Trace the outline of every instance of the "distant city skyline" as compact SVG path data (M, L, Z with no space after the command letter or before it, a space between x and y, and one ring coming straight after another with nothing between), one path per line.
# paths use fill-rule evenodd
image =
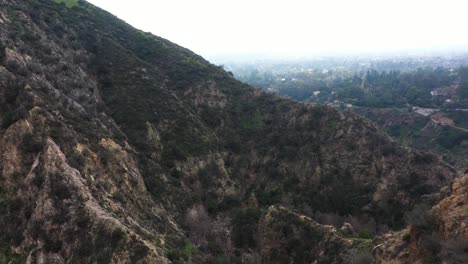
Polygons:
M92 3L105 9L136 27L167 39L208 58L257 55L274 56L294 56L335 55L409 53L453 52L467 50L468 44L468 17L465 13L468 8L468 1L458 0L411 0L395 0L391 1L373 0L358 0L354 1L340 0L315 1L297 0L282 1L252 0L227 1L223 0L201 0L197 1L183 0L162 1L126 0L88 0Z

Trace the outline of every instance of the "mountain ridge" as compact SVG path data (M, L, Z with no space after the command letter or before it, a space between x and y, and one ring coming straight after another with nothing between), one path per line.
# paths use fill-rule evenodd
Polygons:
M160 38L138 31L104 11L82 1L73 8L47 0L30 1L0 0L0 39L5 47L5 56L0 63L1 182L1 223L5 231L0 236L0 247L28 256L28 263L185 263L190 261L205 263L256 263L261 257L257 230L260 222L270 206L279 204L305 214L324 213L351 214L359 218L372 217L376 223L375 233L390 227L397 229L404 226L403 215L419 202L437 203L437 191L456 176L455 170L436 157L400 146L368 121L352 113L342 112L323 106L296 102L270 95L234 80L230 74L189 51Z

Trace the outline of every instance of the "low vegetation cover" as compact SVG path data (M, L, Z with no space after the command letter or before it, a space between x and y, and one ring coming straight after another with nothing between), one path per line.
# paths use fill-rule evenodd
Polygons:
M168 263L262 263L299 263L319 259L324 263L340 263L350 259L366 261L374 240L391 230L398 231L406 226L404 215L422 201L436 202L437 193L455 177L455 170L434 156L407 148L392 140L373 123L351 112L342 112L327 106L301 103L266 93L236 80L227 72L188 50L162 38L135 29L112 15L83 1L75 9L48 0L26 1L12 0L1 12L7 17L16 17L0 28L0 33L9 51L0 67L0 127L2 176L0 180L0 247L48 263ZM279 245L279 250L268 250Z
M67 7L69 8L74 7L79 5L79 1L81 0L51 0L57 3L59 3L63 4Z
M466 145L468 141L468 66L468 56L463 53L453 57L441 57L437 56L420 58L416 57L386 58L360 58L309 60L282 62L232 63L225 66L240 80L279 95L302 101L326 104L340 109L353 111L370 119L380 125L382 129L401 143L440 155L462 173L468 168Z

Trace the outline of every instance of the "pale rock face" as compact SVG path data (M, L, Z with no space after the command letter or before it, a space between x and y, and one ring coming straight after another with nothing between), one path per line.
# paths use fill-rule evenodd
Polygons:
M468 174L458 179L456 179L452 186L452 194L448 197L442 200L435 208L435 210L440 220L439 224L440 226L439 230L444 239L452 239L461 238L468 239Z
M50 138L46 140L43 152L38 153L26 177L22 180L15 171L21 170L23 166L20 157L24 157L24 153L18 149L21 145L21 140L25 134L30 133L33 129L30 122L25 120L15 124L8 129L3 138L2 147L3 158L2 162L3 166L4 187L7 188L15 183L22 181L28 182L27 189L21 189L11 195L21 200L26 204L31 203L32 213L23 234L26 238L18 249L34 248L28 258L28 263L64 263L76 249L74 244L63 244L61 250L62 254L54 254L46 253L43 249L45 241L36 241L32 238L35 236L33 226L39 223L48 236L65 242L70 234L66 233L76 229L76 220L85 215L90 216L87 220L93 226L104 228L110 233L120 230L125 234L121 239L130 244L124 244L112 254L116 256L114 263L128 263L125 257L130 255L129 250L132 242L128 237L133 236L132 240L143 244L148 250L148 254L142 258L143 263L166 263L165 258L160 257L153 244L146 241L132 231L130 226L121 219L114 218L115 212L122 211L121 206L113 206L114 201L109 200L104 209L91 193L90 187L79 171L69 166L66 157L57 144ZM112 149L118 158L132 170L135 170L134 164L118 145L108 140L103 139L102 144ZM137 177L136 189L146 190L141 178L137 171L129 172L133 177ZM67 214L72 218L58 226L52 220ZM41 177L43 182L38 190L33 183L37 177ZM67 207L57 207L57 203ZM133 220L134 224L138 225L137 221ZM60 190L56 189L59 183ZM130 217L138 217L136 214ZM78 232L89 232L82 230Z
M440 247L436 255L441 263L464 263L460 259L466 260L468 254L463 253L463 247L467 246L466 242L468 238L468 212L467 208L468 196L468 174L455 180L452 187L452 193L441 201L432 209L436 222L429 232L430 236L434 238ZM381 236L374 241L374 245L373 254L377 263L392 264L397 264L424 263L424 259L427 254L427 250L424 246L425 242L428 238L423 237L420 230L415 226L411 226L398 232L392 232ZM454 248L458 250L454 256ZM448 255L447 251L451 252Z

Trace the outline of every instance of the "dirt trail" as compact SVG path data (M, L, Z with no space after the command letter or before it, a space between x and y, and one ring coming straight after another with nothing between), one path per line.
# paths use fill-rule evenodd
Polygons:
M438 121L432 118L431 117L431 121L435 123L440 125L444 125L449 126L455 129L462 130L460 131L468 132L468 129L467 129L460 127L452 125L442 124Z

